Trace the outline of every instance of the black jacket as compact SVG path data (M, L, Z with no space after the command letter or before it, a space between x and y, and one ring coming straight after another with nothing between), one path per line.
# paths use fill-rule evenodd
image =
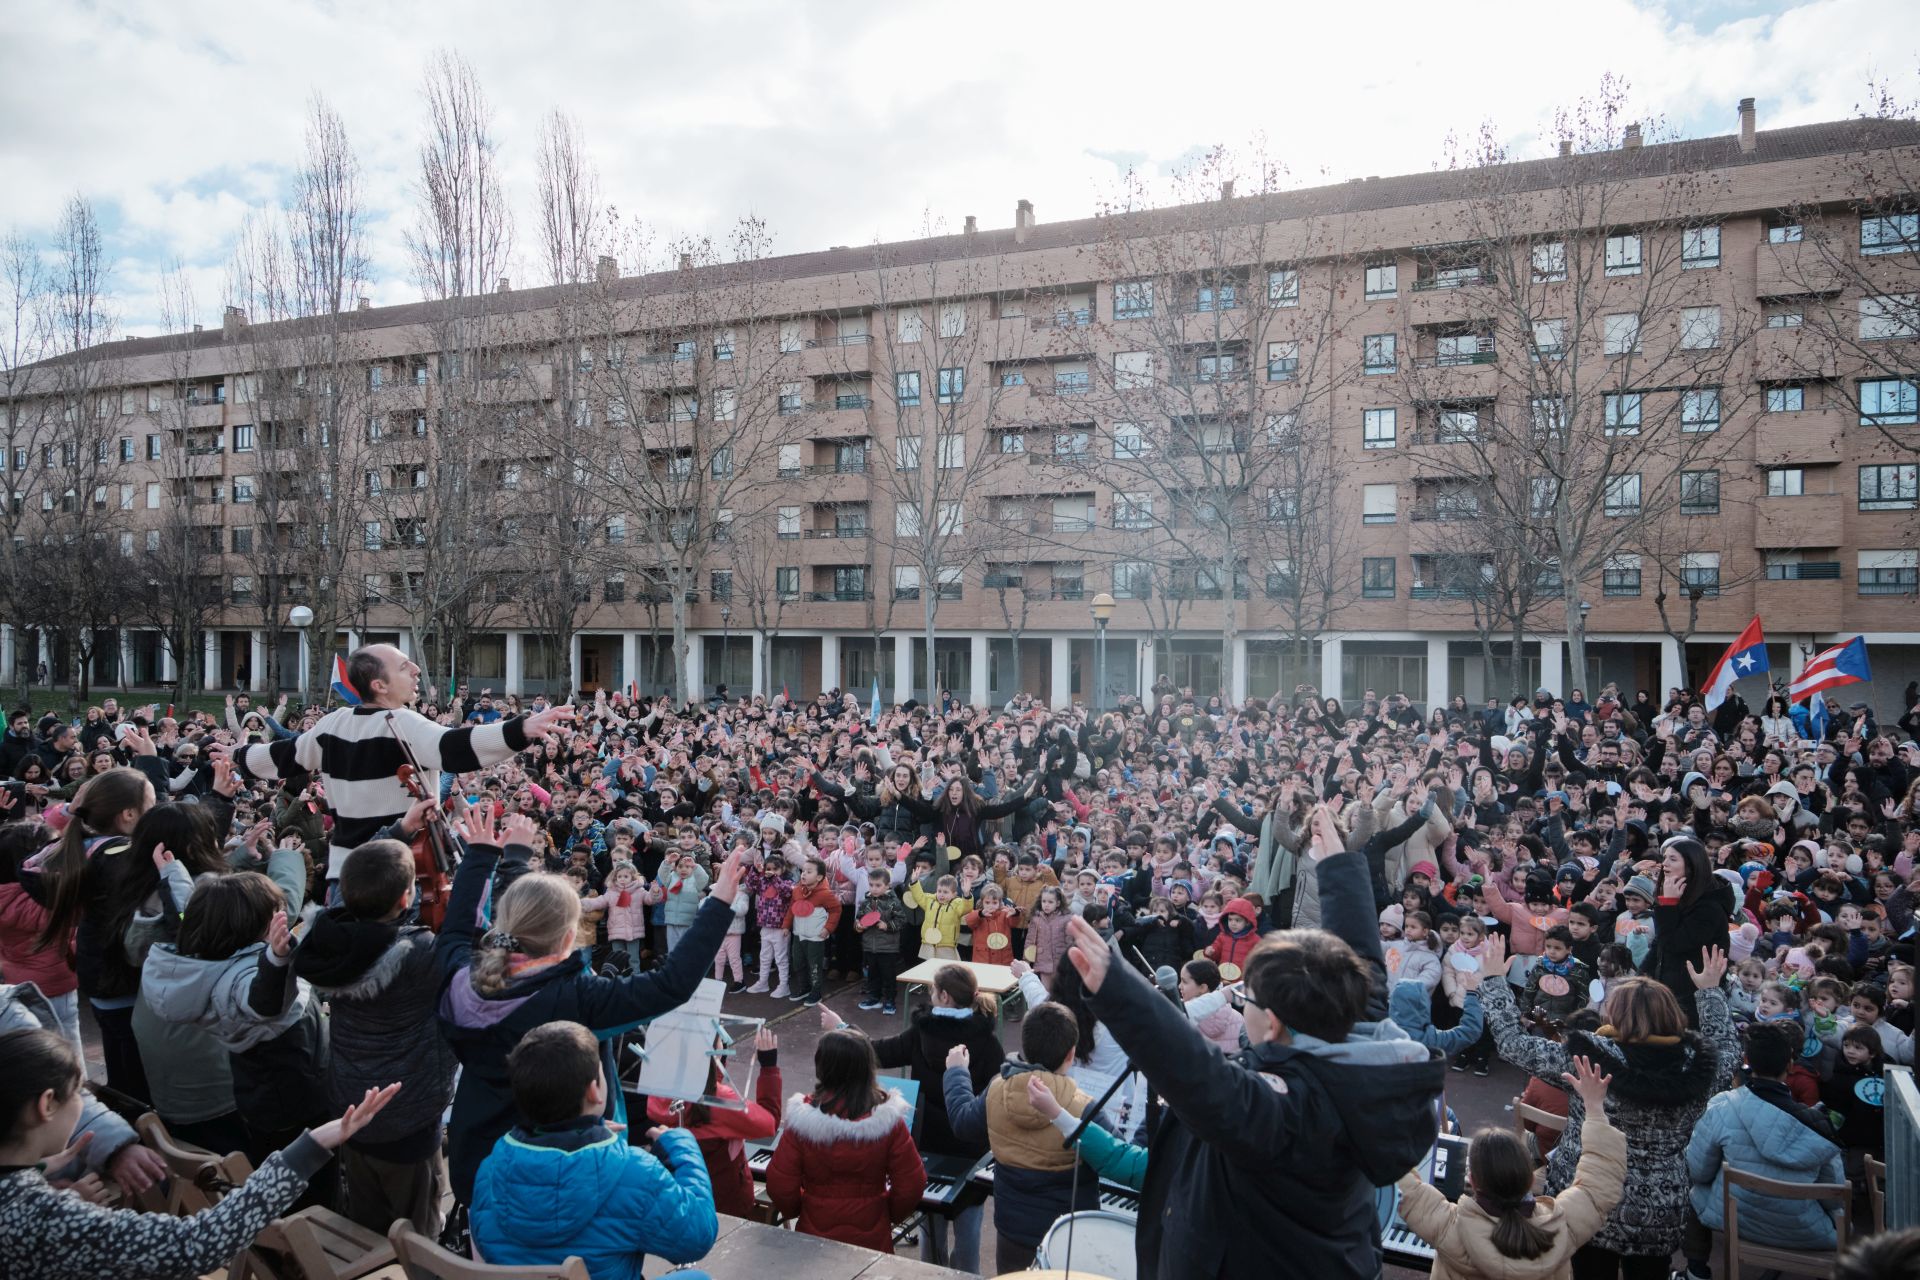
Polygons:
M1400 1177L1424 1157L1434 1140L1445 1072L1442 1061L1414 1047L1389 1023L1362 1023L1343 1044L1316 1050L1301 1043L1263 1043L1228 1060L1198 1034L1182 1011L1126 966L1115 963L1091 1005L1170 1108L1151 1144L1136 1241L1137 1273L1146 1280L1256 1276L1377 1277L1382 1266L1374 1189ZM1357 950L1375 977L1368 1018L1385 1018L1384 967L1365 862L1359 854L1339 854L1318 863L1324 923Z
M1696 968L1704 964L1703 950L1708 947L1728 947L1728 924L1733 908L1731 889L1724 879L1717 877L1690 906L1656 904L1654 910L1655 938L1641 972L1659 980L1675 993L1693 1028L1699 1025L1694 996L1695 988L1686 967L1691 962Z
M880 1067L910 1067L910 1077L920 1084L918 1109L914 1127L915 1142L922 1153L978 1157L988 1152L985 1142L962 1142L953 1132L946 1110L943 1088L946 1055L954 1046L964 1044L969 1050L972 1087L977 1095L998 1074L1005 1059L996 1019L974 1012L965 1018L940 1015L925 1006L915 1010L910 1027L902 1033L876 1041L873 1046Z

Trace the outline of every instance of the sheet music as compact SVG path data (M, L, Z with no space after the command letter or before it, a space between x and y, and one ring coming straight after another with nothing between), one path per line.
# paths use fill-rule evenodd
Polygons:
M700 1103L718 1109L742 1110L752 1096L757 1070L757 1054L752 1051L753 1040L765 1020L721 1013L721 1004L726 990L723 982L708 977L685 1004L652 1020L647 1026L637 1090L647 1095ZM717 1057L721 1058L723 1078L733 1049L744 1042L749 1072L736 1098L728 1099L708 1092L709 1064Z

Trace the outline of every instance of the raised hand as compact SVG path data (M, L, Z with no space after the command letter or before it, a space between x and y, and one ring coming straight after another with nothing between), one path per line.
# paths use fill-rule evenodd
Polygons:
M1482 950L1480 968L1483 978L1499 975L1503 978L1508 963L1506 939L1499 934L1490 934Z
M326 1150L336 1150L373 1120L402 1087L401 1083L396 1082L379 1089L368 1089L361 1101L348 1107L342 1116L311 1131L311 1137Z
M528 814L516 813L506 817L500 827L501 837L506 844L518 844L536 848L539 835L539 826ZM480 821L486 821L485 814L480 814Z
M1575 1056L1572 1060L1574 1071L1562 1073L1562 1078L1582 1099L1587 1115L1604 1115L1604 1105L1611 1079L1610 1075L1604 1074L1586 1056Z
M1080 975L1088 991L1097 993L1106 978L1111 962L1111 954L1106 942L1083 917L1075 916L1069 919L1067 928L1072 944L1067 954L1068 958Z
M1719 987L1724 979L1728 966L1727 956L1724 949L1718 947L1704 948L1705 964L1697 968L1690 960L1686 966L1690 978L1697 990L1705 990Z
M965 1069L970 1069L970 1054L968 1048L963 1044L957 1044L951 1048L946 1056L945 1065L948 1070L956 1068Z
M712 897L728 905L732 904L739 889L744 864L743 851L737 848L728 855L714 881L710 891Z
M266 940L274 955L283 959L291 955L292 943L286 912L282 910L275 913L269 923Z
M177 860L163 843L156 843L152 853L152 861L162 877L166 876L168 866Z
M503 837L502 832L487 812L477 809L469 811L458 823L452 825L453 833L470 846L483 846L501 847Z

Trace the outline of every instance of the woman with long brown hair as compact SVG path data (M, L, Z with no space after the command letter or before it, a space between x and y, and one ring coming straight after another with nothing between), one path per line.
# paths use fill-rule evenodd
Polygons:
M989 802L980 796L966 776L957 774L946 780L933 802L934 820L944 844L963 855L980 853L985 846L984 828L986 823L1013 814L1028 803L1040 781L1040 774L1034 773L1019 787L1006 789L1006 799Z

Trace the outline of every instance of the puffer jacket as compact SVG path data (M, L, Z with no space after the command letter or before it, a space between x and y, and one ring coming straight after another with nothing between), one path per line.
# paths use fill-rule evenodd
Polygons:
M644 1258L650 1253L676 1264L697 1261L711 1249L719 1231L707 1171L694 1137L682 1130L667 1130L653 1146L657 1156L633 1145L595 1118L533 1130L517 1128L500 1138L481 1166L473 1188L469 1225L477 1251L492 1265L526 1267L557 1264L570 1255L581 1256L594 1280L641 1280Z
M1444 1031L1434 1028L1431 1022L1431 996L1424 986L1416 981L1401 980L1392 986L1389 999L1389 1018L1410 1036L1430 1049L1450 1057L1478 1041L1485 1026L1484 1012L1477 992L1465 992L1461 1019L1455 1028Z
M77 989L78 978L73 965L73 934L41 949L36 942L47 921L47 910L32 899L20 883L0 884L0 969L11 983L31 982L43 994L49 997L63 996Z
M1596 1234L1621 1196L1628 1162L1625 1137L1602 1117L1593 1117L1585 1127L1586 1144L1572 1184L1555 1197L1536 1197L1531 1221L1555 1238L1547 1252L1534 1259L1518 1259L1500 1253L1491 1242L1495 1221L1470 1195L1452 1203L1415 1170L1399 1179L1399 1213L1409 1227L1436 1250L1431 1275L1439 1280L1498 1277L1502 1280L1571 1280L1571 1255Z
M994 1220L997 1233L1022 1245L1038 1245L1053 1222L1065 1213L1099 1208L1097 1178L1074 1178L1077 1151L1064 1146L1054 1125L1034 1108L1027 1094L1028 1080L1038 1076L1067 1114L1078 1118L1093 1101L1071 1078L1019 1061L1008 1061L984 1092L974 1094L965 1068L948 1068L942 1085L956 1134L965 1139L985 1137L995 1157Z
M646 936L646 917L649 905L662 902L663 886L657 884L650 889L640 885L632 886L626 893L627 903L620 905L621 891L609 885L603 894L582 899L582 911L599 910L606 912L603 927L607 940L640 940Z
M787 1104L784 1128L768 1170L766 1186L771 1204L784 1216L797 1216L800 1232L891 1254L891 1226L915 1212L926 1187L926 1172L909 1130L910 1108L897 1090L890 1090L885 1100L864 1117L850 1119L822 1111L807 1096L795 1095Z
M1384 950L1389 982L1410 981L1418 983L1430 994L1440 986L1443 974L1440 954L1428 945L1400 940L1385 945Z
M676 871L662 876L658 887L664 890L664 900L664 922L670 927L686 927L692 924L699 909L710 880L707 870L696 864L691 875L683 877Z
M946 1055L954 1046L965 1045L969 1051L972 1078L975 1090L984 1089L1006 1061L995 1017L971 1010L964 1016L950 1017L923 1006L915 1010L907 1031L875 1041L872 1048L881 1067L907 1067L911 1078L920 1084L920 1102L913 1126L916 1145L923 1153L979 1157L988 1151L985 1140L962 1140L955 1136L946 1111L943 1088Z
M1240 1038L1244 1025L1243 1016L1231 1006L1224 991L1214 990L1184 1003L1187 1015L1202 1035L1228 1055L1236 1054L1241 1050Z
M1049 978L1058 970L1070 945L1067 929L1070 916L1065 910L1049 914L1036 911L1027 924L1026 940L1027 959L1035 971Z
M1248 899L1234 898L1224 909L1220 928L1206 949L1208 958L1223 969L1223 976L1228 976L1224 966L1231 964L1235 968L1229 980L1236 980L1244 970L1249 956L1262 938L1257 926L1257 914ZM1309 881L1316 885L1313 897L1317 906L1317 878L1311 867L1305 869L1296 884L1296 890L1304 888ZM1227 928L1225 923L1228 916L1237 916L1247 921L1251 927L1236 935ZM1295 902L1303 900L1297 890Z
M1614 1079L1607 1098L1607 1118L1625 1135L1631 1157L1622 1199L1592 1243L1615 1252L1635 1256L1667 1256L1679 1249L1691 1183L1685 1161L1686 1140L1711 1096L1727 1087L1740 1052L1723 994L1717 990L1697 993L1703 1028L1672 1045L1622 1044L1601 1036L1575 1031L1562 1044L1524 1033L1509 984L1497 980L1483 983L1481 995L1500 1056L1533 1076L1558 1086L1576 1054L1586 1056ZM1568 1124L1547 1162L1547 1191L1553 1195L1571 1184L1582 1150L1583 1104L1577 1094L1569 1095Z
M1771 1089L1792 1106L1784 1084L1758 1079L1751 1085L1712 1097L1686 1146L1686 1160L1692 1181L1691 1202L1702 1223L1715 1230L1724 1230L1724 1165L1785 1183L1844 1183L1842 1152L1820 1114L1803 1108L1805 1115L1819 1119L1825 1131L1817 1131L1798 1114L1754 1091ZM1822 1201L1777 1199L1747 1188L1734 1188L1741 1235L1762 1244L1798 1250L1831 1250L1836 1244L1835 1226Z
M400 1080L404 1089L351 1141L356 1151L401 1163L426 1158L440 1148L441 1116L452 1097L456 1059L444 1036L422 1033L433 1024L443 979L435 955L435 935L423 926L361 921L339 907L316 916L292 958L294 970L329 1007L332 1048L326 1079L329 1107L339 1113L369 1089Z

